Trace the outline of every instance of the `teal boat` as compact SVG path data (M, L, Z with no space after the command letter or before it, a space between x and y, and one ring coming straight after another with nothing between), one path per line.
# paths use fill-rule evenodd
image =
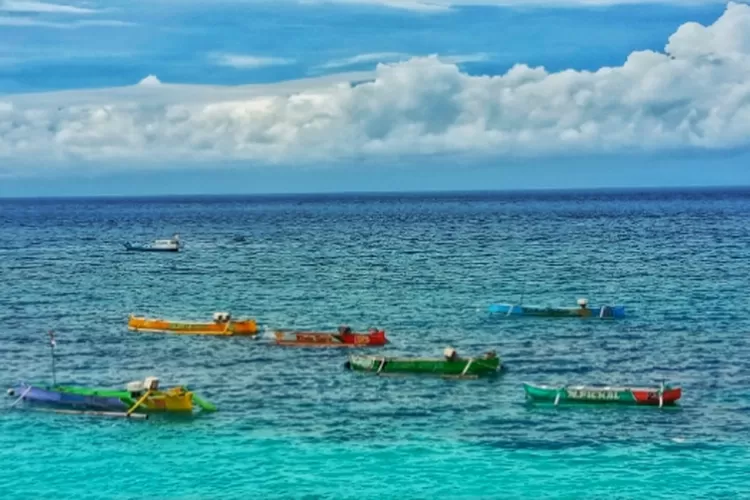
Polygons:
M480 357L460 358L454 349L446 347L443 358L418 358L371 356L350 356L345 368L356 371L373 373L377 375L414 374L439 376L447 378L475 378L497 374L502 368L501 361L493 350Z
M565 403L610 404L641 405L652 405L661 407L667 405L673 405L681 396L681 387L666 385L658 387L625 387L570 385L572 386L555 386L523 384L527 399L533 402L550 403L556 405Z
M625 317L625 307L621 305L615 305L589 306L587 299L578 299L578 307L561 307L530 305L511 304L505 303L491 304L487 310L492 314L511 316L563 317L597 318L602 319L613 319Z

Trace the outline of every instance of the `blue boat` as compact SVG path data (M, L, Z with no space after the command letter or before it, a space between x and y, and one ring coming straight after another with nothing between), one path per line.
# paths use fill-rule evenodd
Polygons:
M142 245L134 244L128 242L124 243L125 249L128 251L151 252L177 252L181 249L182 245L178 234L174 234L171 239L161 240L156 240L151 243Z
M606 319L625 318L625 307L620 305L606 305L589 307L587 299L578 299L578 307L561 307L508 304L499 303L490 305L488 310L492 314L496 314L508 316L526 316L549 317L584 317Z

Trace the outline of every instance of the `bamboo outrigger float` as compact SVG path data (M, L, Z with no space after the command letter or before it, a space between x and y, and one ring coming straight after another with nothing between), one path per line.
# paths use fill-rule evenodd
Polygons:
M350 356L349 361L345 364L346 368L355 371L373 373L377 375L409 374L430 375L451 378L468 379L497 374L502 368L501 363L495 352L491 351L480 357L470 358L459 358L454 348L449 347L445 349L443 358L414 358L370 356Z
M306 347L346 347L350 348L382 346L388 343L384 330L372 329L367 333L362 333L352 332L351 328L346 326L342 326L337 333L294 331L277 330L274 334L274 340L277 345L283 346Z
M200 335L233 336L245 335L250 337L258 334L257 322L253 319L233 320L229 312L218 312L213 314L213 322L205 322L201 323L148 318L131 314L128 319L128 330L136 331Z
M523 384L527 399L533 402L552 403L556 406L560 404L570 403L601 404L647 405L660 407L673 405L680 399L682 392L681 387L662 384L660 387L622 387L600 386L555 386Z

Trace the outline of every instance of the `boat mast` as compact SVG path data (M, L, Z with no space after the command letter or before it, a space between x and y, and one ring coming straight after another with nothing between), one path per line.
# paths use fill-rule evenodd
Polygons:
M57 386L56 381L55 358L55 351L56 343L54 333L51 329L49 332L50 341L51 363L52 367L53 387Z

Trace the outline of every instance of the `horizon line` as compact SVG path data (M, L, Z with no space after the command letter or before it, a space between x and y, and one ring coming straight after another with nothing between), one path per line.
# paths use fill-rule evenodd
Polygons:
M0 201L15 200L87 200L124 199L207 198L272 198L295 197L335 197L401 195L422 195L497 194L557 192L561 193L570 192L617 192L628 193L666 191L740 191L750 189L750 184L746 185L696 185L674 186L634 186L586 187L573 187L555 188L549 187L527 188L489 189L435 190L411 190L339 191L244 193L176 193L154 194L111 194L36 196L0 196Z

